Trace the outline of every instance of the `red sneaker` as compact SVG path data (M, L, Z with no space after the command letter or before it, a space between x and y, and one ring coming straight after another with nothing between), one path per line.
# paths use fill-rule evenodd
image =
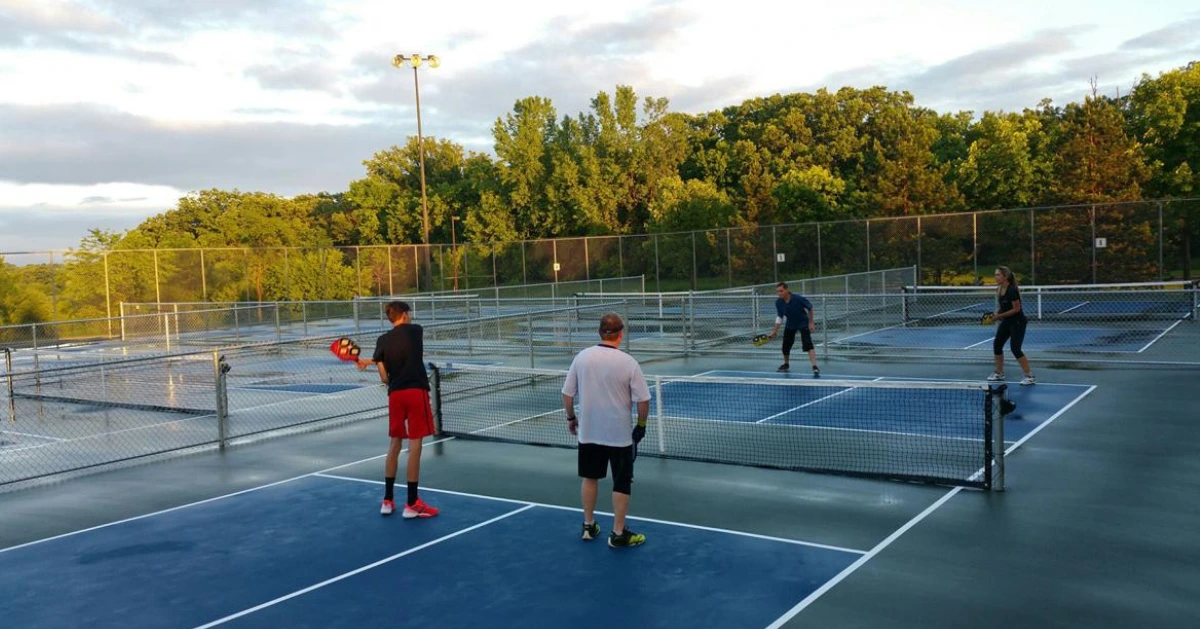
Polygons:
M418 518L427 518L436 516L440 512L437 508L427 505L423 500L419 499L413 504L404 506L403 517L407 519Z
M385 516L390 515L395 511L395 504L393 500L383 500L381 506L380 513Z

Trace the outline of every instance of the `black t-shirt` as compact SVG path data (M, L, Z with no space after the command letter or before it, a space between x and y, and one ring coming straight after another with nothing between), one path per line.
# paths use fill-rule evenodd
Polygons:
M429 390L428 376L423 361L423 328L419 325L410 323L394 327L378 338L373 360L384 364L389 378L388 391L417 388Z
M1009 285L1003 294L998 294L998 313L1004 313L1013 309L1015 302L1020 300L1020 295L1017 286L1013 285ZM1021 312L1001 320L1001 321L1010 320L1022 320L1026 319L1023 308Z

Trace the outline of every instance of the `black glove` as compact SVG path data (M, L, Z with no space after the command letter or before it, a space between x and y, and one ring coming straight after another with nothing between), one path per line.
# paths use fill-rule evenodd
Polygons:
M641 425L637 425L633 430L632 434L632 438L635 444L640 443L645 436L646 431L646 427Z

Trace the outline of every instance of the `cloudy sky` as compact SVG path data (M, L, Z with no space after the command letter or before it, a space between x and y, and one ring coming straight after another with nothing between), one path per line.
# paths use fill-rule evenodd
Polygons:
M1081 99L1095 76L1103 93L1127 92L1143 72L1153 75L1200 58L1200 10L1193 0L861 0L843 3L752 0L610 0L605 3L550 0L400 2L388 0L0 0L0 249L13 263L25 259L10 252L76 247L89 226L122 230L166 209L187 192L207 188L259 190L285 195L342 189L363 174L362 160L416 132L412 70L395 70L389 63L395 53L438 54L442 67L421 69L423 130L478 151L491 151L490 127L518 98L536 94L552 98L560 114L578 114L596 93L628 83L642 96L668 96L675 111L701 112L776 93L881 85L914 93L919 104L943 111L1021 110L1048 96L1060 103Z

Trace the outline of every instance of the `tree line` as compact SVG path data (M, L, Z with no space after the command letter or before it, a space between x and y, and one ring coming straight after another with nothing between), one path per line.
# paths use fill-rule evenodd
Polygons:
M493 124L494 155L470 151L446 138L424 138L425 168L432 243L458 242L491 243L556 237L659 233L722 228L752 230L757 226L1064 204L1084 204L1194 197L1200 189L1200 61L1154 76L1145 75L1124 96L1089 93L1081 100L1060 106L1048 100L1019 112L939 112L916 105L912 94L880 87L772 95L699 115L673 112L665 98L639 97L629 85L595 95L587 111L563 116L546 97L521 98ZM209 189L193 193L123 234L93 230L61 267L0 265L0 324L104 315L99 261L106 251L208 247L307 247L314 251L291 259L285 287L276 260L264 256L255 263L209 261L211 299L313 299L315 288L355 272L345 260L329 260L315 249L422 242L422 203L417 138L366 158L364 175L343 189L287 198L264 192ZM133 299L151 271L149 256L121 256L122 269L109 269L109 290L118 300ZM1173 235L1190 243L1200 237L1200 217L1171 216ZM1078 217L1064 215L1044 226L1048 233L1077 231ZM1153 237L1147 231L1124 245L1137 248ZM1130 280L1145 272L1130 267Z

